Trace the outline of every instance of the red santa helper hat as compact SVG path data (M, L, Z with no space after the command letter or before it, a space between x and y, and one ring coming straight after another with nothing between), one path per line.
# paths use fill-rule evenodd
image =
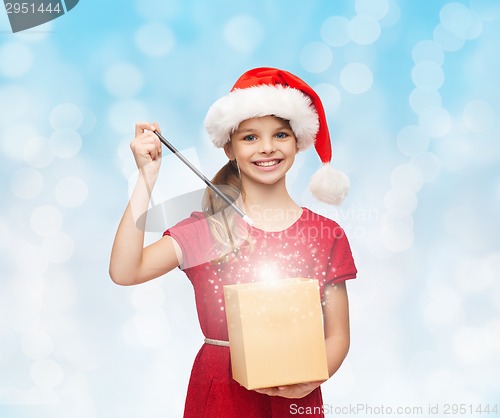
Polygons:
M242 121L252 118L273 115L288 120L297 140L298 151L302 151L314 145L323 165L312 177L308 188L316 198L330 204L340 204L348 192L350 184L347 176L330 165L332 154L329 131L323 106L319 97L315 91L301 79L287 71L266 67L249 70L237 80L230 93L216 101L209 109L205 121L205 127L215 146L222 147L229 141L231 133L235 131Z

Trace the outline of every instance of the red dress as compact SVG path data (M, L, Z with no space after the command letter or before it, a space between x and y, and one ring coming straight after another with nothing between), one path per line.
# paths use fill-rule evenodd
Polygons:
M236 260L225 262L213 262L210 257L214 242L203 214L196 212L165 232L176 240L183 252L183 270L193 285L199 321L204 337L228 341L227 326L224 308L223 285L257 281L265 274L272 274L273 278L297 277L318 279L321 290L326 283L334 283L355 278L356 270L349 245L343 230L333 221L304 208L301 216L290 228L277 232L267 232L250 226L251 245L242 245ZM307 418L323 418L321 391L319 387L303 399L292 399L267 396L245 389L232 379L229 348L204 344L196 357L191 374L185 406L184 418L276 418L297 417L297 410L308 411Z

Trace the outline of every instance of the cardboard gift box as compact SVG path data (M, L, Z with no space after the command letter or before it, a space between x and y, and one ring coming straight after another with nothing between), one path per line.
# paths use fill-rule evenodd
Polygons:
M233 378L247 389L265 388L328 379L328 371L319 285L317 280L296 278L243 284L229 285L224 286L225 305L228 329Z

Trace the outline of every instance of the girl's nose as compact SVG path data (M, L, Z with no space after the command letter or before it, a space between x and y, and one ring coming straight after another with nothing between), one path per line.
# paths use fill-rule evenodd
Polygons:
M260 152L263 153L268 154L273 152L274 150L275 152L275 145L273 139L270 137L265 137L260 141L261 147Z

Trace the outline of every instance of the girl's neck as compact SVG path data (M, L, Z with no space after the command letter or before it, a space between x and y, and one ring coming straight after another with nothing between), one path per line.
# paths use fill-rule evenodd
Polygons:
M269 184L264 187L253 187L249 190L245 189L245 196L244 203L245 211L252 220L257 228L269 231L278 231L286 229L299 219L302 213L302 208L295 203L284 186L276 185L276 187L269 187Z

